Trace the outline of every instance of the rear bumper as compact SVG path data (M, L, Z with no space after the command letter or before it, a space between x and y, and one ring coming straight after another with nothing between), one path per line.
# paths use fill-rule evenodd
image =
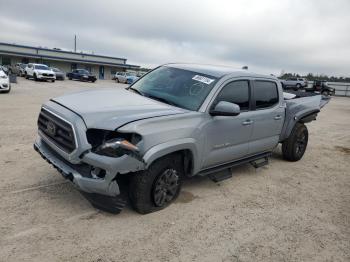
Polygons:
M72 164L59 155L44 142L39 136L34 144L34 148L46 161L52 165L61 173L64 178L68 179L80 190L87 193L100 194L107 196L116 196L120 194L120 190L116 180L115 179L118 174L133 172L140 170L144 168L144 163L127 155L117 158L106 157L89 152L84 155L80 164ZM102 178L92 174L94 168L98 168L104 170L105 174Z

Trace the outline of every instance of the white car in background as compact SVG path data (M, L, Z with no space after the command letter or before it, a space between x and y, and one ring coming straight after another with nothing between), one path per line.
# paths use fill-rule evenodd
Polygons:
M0 92L3 93L9 93L11 88L11 87L8 75L2 70L0 68Z
M116 82L118 83L122 83L131 84L136 81L139 77L137 77L135 73L131 72L117 72L114 77Z
M55 73L52 69L47 66L43 64L28 64L26 68L25 69L25 75L26 79L32 78L36 81L41 80L50 80L53 82L55 82L56 77Z

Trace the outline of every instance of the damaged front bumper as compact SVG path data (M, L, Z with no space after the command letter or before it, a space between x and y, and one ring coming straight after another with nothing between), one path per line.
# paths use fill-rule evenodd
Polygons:
M101 208L96 202L106 202L106 198L113 198L120 195L120 189L116 179L118 174L124 174L139 171L145 169L145 164L141 161L131 156L127 155L117 158L103 156L90 152L84 154L81 158L81 163L77 164L72 164L57 153L39 136L38 137L34 144L34 148L47 162L51 164L62 174L64 178L69 179L83 194L94 206ZM103 170L103 176L96 176L92 170Z

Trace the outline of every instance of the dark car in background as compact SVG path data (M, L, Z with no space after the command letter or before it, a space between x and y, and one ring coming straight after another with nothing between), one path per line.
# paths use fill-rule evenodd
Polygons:
M335 88L330 87L327 81L325 80L315 80L311 88L306 88L304 89L308 92L318 92L325 96L334 95L335 93Z
M64 72L57 68L51 68L54 73L55 71L56 76L56 80L65 80L65 76Z
M97 80L96 76L91 74L88 70L84 69L76 69L71 72L67 73L66 75L69 80L78 80L83 81L94 82Z

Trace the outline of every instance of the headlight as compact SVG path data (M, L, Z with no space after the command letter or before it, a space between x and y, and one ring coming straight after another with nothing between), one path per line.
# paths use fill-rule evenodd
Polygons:
M136 156L138 159L139 155L139 149L136 145L142 140L141 136L135 133L120 133L116 131L112 131L97 129L88 129L86 133L88 141L92 147L91 151L97 154L103 155L111 157L120 157L126 154Z
M128 141L122 138L116 138L107 141L101 145L102 146L97 147L95 153L102 155L113 157L119 157L126 154L131 153L138 153L139 151L138 147L132 144Z
M7 79L7 76L5 75L1 75L0 78L5 79Z

